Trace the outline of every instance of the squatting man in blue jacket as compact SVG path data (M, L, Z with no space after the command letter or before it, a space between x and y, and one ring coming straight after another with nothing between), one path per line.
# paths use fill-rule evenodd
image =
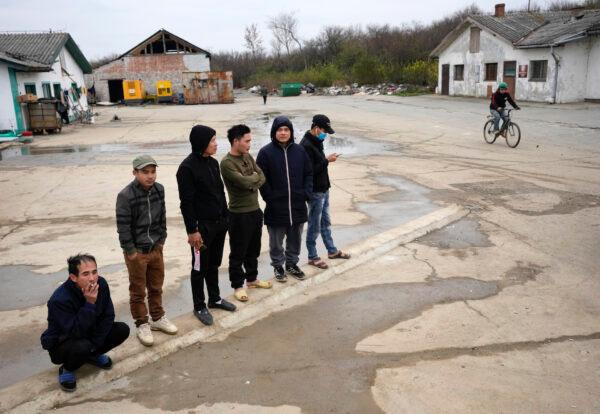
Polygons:
M88 254L79 254L68 258L69 278L58 287L48 301L48 327L41 336L42 347L49 352L51 361L55 364L62 364L59 369L59 384L64 391L71 392L76 390L75 371L86 363L105 369L112 368L112 360L105 353L125 342L130 333L129 327L124 322L114 322L115 315L108 284L105 279L98 275L96 259Z
M303 147L295 143L293 125L287 117L279 116L273 122L270 135L272 142L264 146L259 152L256 160L257 164L263 171L266 181L260 189L261 194L266 204L264 215L264 221L267 226L269 236L270 256L276 280L280 282L287 282L286 273L300 280L305 279L305 274L297 265L301 248L301 241L304 224L307 220L307 202L312 192L313 180L311 161ZM286 239L285 250L283 246L284 238Z

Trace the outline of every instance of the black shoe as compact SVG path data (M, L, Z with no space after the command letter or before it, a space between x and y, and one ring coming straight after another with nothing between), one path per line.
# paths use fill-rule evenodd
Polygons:
M62 366L59 369L59 384L62 390L68 392L74 392L76 389L76 378L74 372L68 371Z
M199 310L194 310L194 315L205 325L209 326L213 324L213 318L207 308L203 308Z
M88 363L92 365L96 366L102 369L108 370L112 368L112 361L110 357L109 358L106 354L103 354L95 356L90 356L87 360Z
M294 277L299 280L304 280L306 276L304 272L296 265L286 265L286 272L290 275Z
M235 305L229 302L224 299L222 299L218 302L214 303L209 302L208 305L209 308L218 308L223 310L232 312L236 310L237 308Z
M275 266L274 269L274 274L277 281L283 283L287 282L287 277L284 270L282 266Z

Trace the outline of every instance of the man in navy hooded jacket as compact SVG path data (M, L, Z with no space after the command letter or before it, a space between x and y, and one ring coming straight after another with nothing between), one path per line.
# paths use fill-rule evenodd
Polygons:
M279 116L273 122L270 135L272 142L266 145L259 151L256 161L266 177L266 183L259 189L266 204L264 215L264 221L268 228L271 261L276 279L280 282L287 282L286 273L300 280L304 279L305 275L297 265L300 252L303 227L307 220L307 202L312 191L313 181L311 161L303 147L294 142L294 136L293 125L287 117ZM285 250L283 246L284 237L286 241Z

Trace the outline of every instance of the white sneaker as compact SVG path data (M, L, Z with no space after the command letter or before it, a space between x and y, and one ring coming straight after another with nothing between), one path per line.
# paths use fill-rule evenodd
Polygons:
M152 321L150 322L150 326L152 330L159 330L165 333L170 334L172 335L178 333L178 329L166 316L162 316L158 321Z
M136 333L138 338L143 345L148 346L152 346L154 342L154 341L150 326L148 323L146 323L141 325L136 328Z

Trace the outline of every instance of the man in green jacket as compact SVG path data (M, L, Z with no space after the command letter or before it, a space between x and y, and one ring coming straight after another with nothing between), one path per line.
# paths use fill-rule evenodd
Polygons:
M221 161L220 168L229 197L228 207L230 214L229 241L230 242L229 275L235 298L243 302L248 300L247 292L243 288L245 280L247 288L272 288L271 282L258 280L258 258L260 254L263 220L263 214L258 203L258 190L266 181L263 173L249 153L252 138L250 128L241 124L232 126L228 131L228 139L231 145L231 150Z

